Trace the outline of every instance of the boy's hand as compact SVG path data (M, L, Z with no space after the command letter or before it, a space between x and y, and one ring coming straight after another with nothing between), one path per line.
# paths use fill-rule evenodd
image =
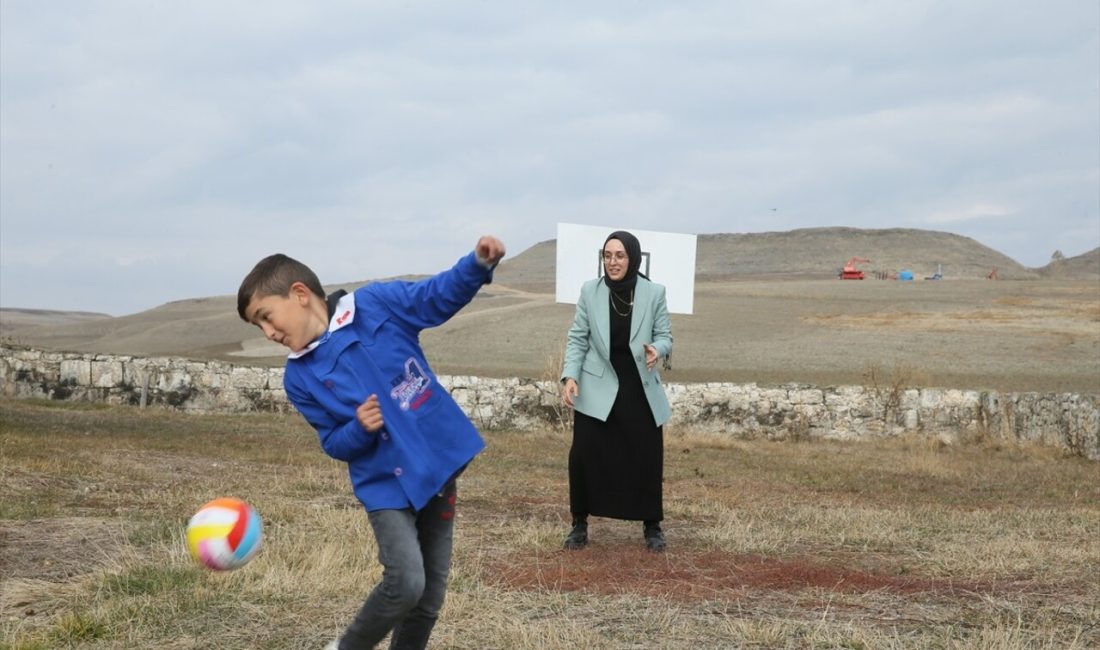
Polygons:
M494 266L505 256L506 250L504 244L498 239L489 235L485 235L480 238L475 247L475 252L478 260L490 268Z
M378 399L376 394L371 394L365 402L358 407L356 412L357 418L363 427L370 433L375 433L383 427L384 423Z

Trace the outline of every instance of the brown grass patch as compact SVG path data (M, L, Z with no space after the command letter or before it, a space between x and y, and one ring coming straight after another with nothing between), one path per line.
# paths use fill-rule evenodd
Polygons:
M586 549L573 552L563 550L546 556L535 553L515 554L485 565L485 582L509 589L555 592L580 592L609 595L631 594L680 600L740 600L755 590L794 591L809 589L855 594L885 591L900 594L935 592L941 595L992 591L992 587L908 575L900 576L875 573L848 567L823 564L807 558L775 558L756 555L741 555L711 550L679 550L656 554L643 549L592 544Z

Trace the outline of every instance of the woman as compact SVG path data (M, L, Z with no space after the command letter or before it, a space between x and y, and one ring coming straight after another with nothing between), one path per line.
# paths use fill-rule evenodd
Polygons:
M588 515L642 521L646 548L660 553L667 545L660 526L662 520L663 426L671 412L656 369L657 360L671 353L672 341L664 288L640 274L641 248L637 239L626 231L616 231L609 236L603 246L604 277L584 283L567 343L562 377L564 402L575 411L573 441L569 457L570 506L574 525L565 540L565 549L581 549L588 543L587 520Z

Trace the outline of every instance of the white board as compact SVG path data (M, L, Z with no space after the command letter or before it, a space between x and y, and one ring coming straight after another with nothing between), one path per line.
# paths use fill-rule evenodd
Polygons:
M653 281L666 287L667 306L671 313L691 314L693 309L696 245L696 235L641 230L625 227L611 227L558 223L556 246L556 302L576 305L583 282L602 276L602 247L608 235L618 230L625 230L637 237L641 246L643 260L640 271Z

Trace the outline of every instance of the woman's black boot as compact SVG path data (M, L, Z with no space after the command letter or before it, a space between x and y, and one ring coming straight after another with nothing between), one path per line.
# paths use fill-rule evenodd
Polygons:
M564 540L564 548L567 550L579 550L584 548L588 544L587 521L587 516L573 516L573 527L571 531Z
M666 550L667 544L665 539L659 522L655 521L645 521L643 527L643 534L645 539L647 550L654 552L662 552Z

